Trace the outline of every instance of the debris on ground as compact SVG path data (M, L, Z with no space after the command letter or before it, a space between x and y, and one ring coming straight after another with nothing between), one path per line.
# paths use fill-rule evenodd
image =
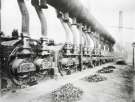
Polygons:
M107 80L107 78L103 76L96 74L92 75L89 76L84 78L86 80L84 81L93 82L98 82Z
M54 91L53 91L51 95L52 95L52 98L53 102L73 102L78 101L81 97L83 93L84 92L80 89L73 86L73 85L69 83L65 85L58 89Z
M114 71L115 67L113 66L106 66L108 67L104 67L96 72L100 73L112 73Z
M119 60L115 63L118 65L127 65L127 63L123 60Z
M111 69L117 69L115 68L117 67L113 66L109 65L111 66L106 66Z

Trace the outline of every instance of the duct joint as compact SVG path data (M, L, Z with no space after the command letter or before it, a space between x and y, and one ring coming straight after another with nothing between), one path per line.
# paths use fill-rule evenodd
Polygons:
M45 0L31 0L31 4L35 7L37 7L41 9L47 9L48 8L47 3L47 1Z

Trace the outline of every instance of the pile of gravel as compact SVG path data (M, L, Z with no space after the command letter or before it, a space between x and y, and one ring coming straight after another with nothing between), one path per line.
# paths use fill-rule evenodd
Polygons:
M111 69L117 69L115 68L117 67L113 66L109 65L111 66L106 66Z
M127 65L127 63L123 60L119 60L115 63L118 65Z
M93 82L98 82L107 80L107 78L103 76L96 74L92 75L89 76L84 78L86 80L84 81Z
M83 91L78 88L75 87L71 84L69 83L65 85L58 89L54 91L53 91L51 95L52 95L52 101L55 102L73 102L78 101L81 97L83 93Z
M104 67L100 70L96 71L99 73L112 73L114 71L115 67L113 66L107 66L109 67Z

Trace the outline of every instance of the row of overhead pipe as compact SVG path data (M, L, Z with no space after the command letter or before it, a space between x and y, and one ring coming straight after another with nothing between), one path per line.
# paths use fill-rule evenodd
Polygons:
M66 32L66 42L71 42L69 36L71 32L73 36L73 44L79 46L80 43L84 46L87 46L88 48L88 45L91 45L87 43L89 42L87 37L84 33L82 29L83 29L83 25L82 24L78 25L80 26L79 29L78 28L77 25L78 27L77 22L75 17L73 18L72 19L72 25L71 22L69 20L69 16L67 12L65 14L64 12L64 16L62 12L58 11L57 10L58 17L60 20ZM79 32L79 35L81 39L80 41L82 42L77 43L79 42L76 41L78 41L77 37L77 33L78 33L75 29L78 29L79 30L80 34Z
M47 0L48 4L49 4L53 6L57 9L63 12L69 12L69 16L70 14L71 18L74 17L76 17L78 21L80 21L82 23L86 24L87 26L91 26L91 28L92 30L97 32L113 43L115 43L115 41L103 27L90 13L88 9L85 8L83 4L82 4L80 0Z
M31 0L32 5L34 6L39 18L41 25L41 33L43 37L46 37L47 35L47 25L46 20L43 13L42 8L47 8L46 1L47 0ZM18 2L19 7L21 12L22 18L22 32L24 35L25 36L29 36L29 14L25 3L24 0L17 0Z
M46 38L47 36L47 24L46 19L43 13L42 9L45 8L45 9L48 8L46 2L46 0L31 0L31 3L34 7L36 11L40 21L41 25L41 34L43 38ZM28 11L24 0L17 0L18 2L19 7L21 12L22 20L22 32L25 37L24 40L24 46L22 47L29 48L29 45L27 39L29 36L29 12Z

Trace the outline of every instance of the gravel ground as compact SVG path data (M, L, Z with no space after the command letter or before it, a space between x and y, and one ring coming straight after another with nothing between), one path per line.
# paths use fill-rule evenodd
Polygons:
M131 68L131 67L124 65L115 65L116 68L113 73L107 74L99 74L106 77L107 79L107 80L96 83L91 83L83 80L79 80L74 83L74 85L83 89L84 93L82 100L78 102L132 102L133 94L133 74Z
M107 78L97 74L93 74L95 75L89 75L89 76L82 79L83 80L90 82L99 82L107 80Z
M108 63L107 65L99 67L99 68L92 69L77 73L74 74L70 76L66 76L63 78L56 80L50 80L47 82L43 82L38 85L32 87L24 90L18 91L15 93L14 94L10 93L3 97L4 101L0 99L0 102L55 102L52 97L52 92L56 93L59 92L60 89L68 83L70 82L71 84L69 85L76 89L81 90L80 92L82 92L81 97L78 98L78 100L72 101L73 102L132 102L133 94L133 74L130 66L124 65L112 65L115 66L115 67L111 73L98 73L98 70L102 69L104 67L108 66ZM106 78L106 80L97 82L89 82L85 80L82 80L82 77L83 78L96 74L97 76L101 76ZM61 102L71 102L71 101L72 100L68 100L67 96L65 96L65 99L69 101L58 101ZM64 94L67 93L63 91L62 92L62 93L59 97ZM67 92L71 92L70 88ZM77 95L75 94L75 96L79 96Z
M84 92L80 89L76 87L74 87L71 83L67 83L69 84L66 84L57 89L46 95L41 96L38 98L32 100L29 102L76 102L80 100L83 93Z
M79 99L78 102L134 102L132 101L133 95L133 74L131 68L131 67L124 65L113 65L116 67L113 72L114 73L106 73L102 74L96 73L94 76L94 78L98 76L99 79L99 77L103 77L107 78L107 80L96 82L91 82L84 80L81 79L73 82L72 83L74 86L79 88L83 90L83 95L80 101ZM32 102L52 102L51 99L51 97L47 94L37 99L33 99ZM94 75L89 75L92 76ZM85 76L84 79L86 78ZM59 101L62 102L64 101Z

